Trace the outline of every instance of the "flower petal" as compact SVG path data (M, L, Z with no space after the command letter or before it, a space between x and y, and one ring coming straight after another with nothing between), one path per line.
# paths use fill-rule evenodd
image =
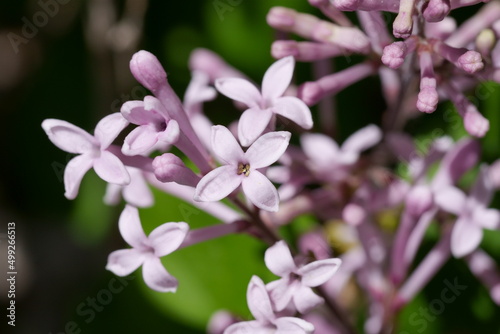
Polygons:
M150 246L153 247L155 256L160 257L164 256L171 253L177 249L181 244L184 240L189 230L189 226L184 222L179 222L177 223L166 223L161 225L153 230L148 237Z
M135 168L127 168L131 177L131 181L128 185L123 188L123 198L127 203L137 207L149 207L153 205L154 201L153 195L141 171ZM108 190L113 184L108 184Z
M70 153L80 154L92 151L92 150L97 149L98 143L91 135L82 129L72 124L65 121L54 119L46 119L42 122L42 126L52 143L60 149Z
M270 121L273 115L270 109L250 108L243 112L239 120L238 125L238 135L240 142L243 146L248 146L252 144L263 132L266 128Z
M178 122L174 120L169 120L171 121L168 121L166 129L157 136L158 140L168 144L174 144L177 142L180 135L180 130Z
M224 330L223 334L248 334L252 333L265 334L274 334L275 330L274 326L262 324L261 322L253 320L255 321L249 321L236 323L231 325Z
M145 153L149 151L157 142L158 133L153 126L149 125L141 125L129 133L126 137L123 144L122 148L122 152L127 155L137 155Z
M143 263L145 259L145 254L134 248L132 249L124 249L115 251L111 253L108 257L108 261L106 267L106 269L112 272L118 276L126 276L130 274L140 267Z
M275 100L272 110L276 113L294 122L298 125L305 129L312 129L313 123L311 112L308 106L301 100L295 97L289 96L285 96Z
M460 215L464 210L466 202L466 195L460 190L454 187L446 187L440 190L435 193L435 197L434 199L437 205L446 211L452 213L456 215Z
M475 224L470 221L463 219L458 219L452 231L451 240L451 250L453 254L456 258L460 258L469 254L476 249L479 245L482 239L483 235L482 228Z
M152 289L159 292L176 292L178 284L177 279L169 274L161 262L159 258L153 256L149 256L145 261L142 268L144 281L145 281L146 285Z
M277 242L266 250L264 259L267 267L272 273L278 276L283 277L295 271L297 268L290 251L288 247L285 242L281 240Z
M327 136L322 134L305 134L301 136L301 145L304 151L308 158L312 160L313 163L318 165L323 166L330 164L335 161L335 160L339 154L339 148L337 144L334 140Z
M248 149L245 154L245 156L252 169L256 169L266 167L277 161L282 156L286 150L290 141L291 133L286 131L280 131L278 132L269 132L258 138Z
M263 174L256 170L252 170L248 176L243 178L242 185L243 191L248 199L256 206L264 210L273 212L277 212L279 208L279 198L277 190L274 186Z
M287 308L291 301L298 287L300 287L297 281L295 282L291 282L288 276L284 277L284 278L271 282L266 285L266 288L268 291L275 311L280 312Z
M489 176L488 169L487 165L482 165L479 173L473 186L471 190L470 197L475 203L475 205L483 206L487 206L491 201L494 191L493 183Z
M83 177L93 165L93 161L92 157L88 154L82 154L71 159L66 166L64 172L65 197L69 199L75 199L78 193L79 187L81 183Z
M272 309L272 305L267 291L265 286L262 280L258 277L253 275L247 289L247 300L248 306L255 319L261 322L265 322L272 323L275 318L274 313Z
M325 283L332 278L339 268L342 262L339 258L331 258L312 262L300 268L297 273L302 276L301 281L303 285L310 287L315 287Z
M211 142L213 151L224 163L229 164L237 165L238 163L243 162L244 156L243 151L235 138L231 132L225 126L217 125L212 127Z
M168 122L171 118L165 106L160 100L153 96L146 96L144 99L144 107L147 112L151 113L153 118L155 121L153 122L164 122L162 121Z
M238 78L220 78L215 81L215 86L218 91L224 95L232 99L243 103L251 108L255 107L257 108L260 106L262 99L261 95L258 89L253 84L248 81L244 79Z
M148 249L149 245L148 239L145 234L140 220L139 213L137 208L129 205L126 205L120 216L119 221L119 230L121 235L126 242L131 246L137 249L144 251Z
M95 138L99 141L101 149L107 149L117 137L120 133L129 123L123 116L121 113L116 112L107 116L100 120L96 126L94 133Z
M301 314L305 314L324 302L323 298L315 294L310 287L303 286L296 291L293 296L293 301L296 308Z
M496 209L487 209L479 207L474 210L472 218L473 223L483 228L488 229L498 229L500 226L500 212Z
M225 165L217 168L210 172L202 178L196 187L194 198L195 201L217 201L222 199L229 195L233 191L241 184L242 180L245 176L242 174L237 176L237 166L231 165Z
M375 125L369 125L352 134L352 135L345 140L341 147L342 151L359 153L375 145L380 141L382 137L382 133L380 129Z
M276 334L310 334L314 332L314 326L310 323L302 319L293 317L282 317L278 319L273 323L277 326Z
M106 151L101 151L100 157L94 159L94 169L97 175L102 179L107 182L121 185L125 185L130 183L130 177L124 165L121 160L110 152Z
M262 85L262 95L266 100L270 100L282 96L285 91L290 84L293 74L295 63L293 56L287 56L277 61L270 66L264 75Z

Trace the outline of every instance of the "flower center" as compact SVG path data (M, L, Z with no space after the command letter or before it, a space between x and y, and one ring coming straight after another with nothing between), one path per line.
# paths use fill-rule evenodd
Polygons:
M167 126L167 124L165 121L158 124L158 132L162 132L166 130Z
M239 163L238 165L237 174L239 175L243 174L248 177L250 173L250 165L248 164Z

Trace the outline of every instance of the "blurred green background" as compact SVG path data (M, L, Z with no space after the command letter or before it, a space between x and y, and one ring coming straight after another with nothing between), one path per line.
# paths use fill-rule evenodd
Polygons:
M140 99L147 93L130 75L127 62L135 51L145 49L157 55L167 71L170 82L181 98L190 78L187 62L191 51L197 47L206 47L218 53L231 64L258 82L272 61L269 50L276 33L265 24L265 16L271 6L282 5L318 14L305 0L129 1L96 0L92 1L66 0L54 7L46 22L33 31L24 26L41 19L42 2L25 0L0 2L0 133L3 156L1 165L0 214L2 227L10 221L16 222L17 261L16 328L7 327L4 319L0 326L13 333L125 333L174 333L203 333L209 314L224 307L249 317L245 299L246 286L253 273L269 281L272 277L262 263L265 245L246 236L233 236L183 249L165 258L166 268L181 281L177 294L162 294L146 289L139 270L125 280L116 281L114 275L104 269L109 252L127 246L118 233L117 222L122 205L108 208L102 201L106 185L91 172L86 175L77 200L67 201L63 195L62 171L71 156L57 149L47 138L40 125L45 118L63 119L91 132L99 119L112 112L117 112L122 103L131 99ZM490 301L485 289L476 282L462 262L452 260L426 290L402 314L401 329L414 334L416 328L407 322L409 316L440 293L444 279L458 275L471 287L437 319L429 323L425 333L498 333L500 310ZM344 138L360 127L373 122L378 124L384 107L380 97L378 79L370 78L339 94L339 137ZM174 198L155 192L157 206L140 212L147 233L165 221L187 221L193 228L215 223L213 218ZM484 141L484 159L489 162L499 156L500 130L498 85L490 85L494 92L489 100L481 102L482 109L492 121L492 129ZM421 138L432 137L436 127L457 137L463 135L462 126L450 128L450 124L436 113L409 125L408 130ZM228 122L238 116L226 99L220 99L208 105L208 115L218 122ZM491 233L486 236L485 248L500 259L500 246L498 235ZM299 78L308 78L310 64L297 64ZM7 301L2 284L1 309L5 310ZM15 47L12 43L13 33L23 38ZM362 100L356 91L361 89L367 94ZM430 246L437 237L430 234ZM340 59L339 68L348 65Z

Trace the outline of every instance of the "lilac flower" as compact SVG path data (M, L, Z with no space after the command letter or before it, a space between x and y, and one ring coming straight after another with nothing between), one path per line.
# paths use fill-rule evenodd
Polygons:
M265 129L274 114L278 114L293 121L303 128L308 129L312 128L313 123L311 113L309 109L304 102L293 96L282 96L289 85L292 78L295 63L294 58L290 56L282 59L271 65L264 75L261 92L249 81L239 78L221 78L216 80L215 85L220 92L232 99L243 103L249 107L242 115L239 121L238 130L239 140L243 146L248 146L254 142Z
M452 254L458 258L469 254L477 248L482 239L483 233L482 228L494 229L499 227L500 221L500 214L498 210L486 208L491 200L494 190L488 176L487 166L483 166L479 174L475 184L468 198L461 190L454 187L447 187L438 192L435 199L438 205L445 210L458 216L457 220L452 231L451 240L451 246Z
M127 205L120 216L119 225L120 233L127 243L134 248L114 251L109 255L106 269L112 271L115 275L122 276L128 275L142 265L143 277L146 284L152 289L161 292L175 292L177 288L178 284L177 280L167 272L161 262L160 257L170 254L178 248L184 240L190 227L185 222L173 223L166 223L153 230L147 238L142 228L137 208Z
M323 302L323 299L315 294L311 288L321 285L329 280L336 272L340 266L341 260L336 258L332 258L315 261L304 265L297 265L292 256L289 249L284 241L279 241L265 252L265 262L270 271L282 278L266 285L274 305L275 311L282 311L291 303L301 313L306 313L316 306Z
M279 197L274 185L258 170L276 162L287 148L291 134L285 131L268 133L260 137L244 152L228 129L223 126L213 126L212 131L212 149L224 165L215 169L203 177L196 187L194 200L199 201L217 201L223 199L241 185L246 196L255 206L268 211L278 211Z
M129 123L118 113L114 113L105 117L98 123L92 136L82 129L65 121L54 119L47 119L42 122L42 126L52 143L61 149L67 152L77 154L67 165L64 172L65 196L69 199L73 199L77 196L80 184L83 177L89 169L93 167L98 176L106 182L121 185L127 185L130 181L130 177L124 165L119 158L107 150L118 135Z
M136 207L149 207L153 205L154 201L153 195L144 177L143 173L140 169L131 167L125 167L130 176L130 183L126 185L108 184L106 189L106 193L104 198L104 202L109 205L115 205L119 203L122 194L124 200L129 204Z
M132 101L126 102L121 109L122 116L131 123L139 125L125 139L122 149L123 153L129 155L147 154L154 148L156 144L161 143L167 145L175 143L179 136L179 126L176 121L171 119L161 102L156 98L152 96L146 96L143 101Z
M291 333L302 334L313 333L314 327L312 324L302 319L293 317L278 317L273 311L271 301L262 280L258 276L253 276L249 284L247 292L247 303L252 314L256 320L236 323L228 327L223 334L246 334L250 333L269 334L282 334Z

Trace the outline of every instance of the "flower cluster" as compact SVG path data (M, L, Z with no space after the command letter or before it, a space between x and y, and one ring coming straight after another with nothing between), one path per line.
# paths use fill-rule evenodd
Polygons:
M122 277L142 266L144 282L158 292L175 292L179 282L167 272L160 258L182 247L234 233L248 233L269 245L262 261L279 279L265 284L261 278L253 275L247 289L247 304L255 320L241 321L236 316L216 314L209 326L209 333L354 333L354 317L344 312L368 305L364 331L371 334L391 332L397 320L397 313L417 295L451 257L464 259L473 274L489 289L492 300L500 306L500 273L493 259L480 246L484 229L500 228L500 211L488 207L496 190L500 187L500 161L490 166L481 162L481 145L475 137L484 137L490 123L464 94L486 80L500 81L500 2L493 1L482 6L476 14L457 27L449 11L481 2L472 0L309 0L327 19L281 7L273 7L266 18L270 27L300 36L302 40L276 40L270 53L277 59L264 74L260 88L217 55L203 48L193 51L189 64L193 77L182 102L174 92L158 59L147 51L136 52L129 65L133 76L153 94L140 101L125 102L120 113L109 114L97 124L93 136L76 126L61 120L47 119L41 124L51 141L60 149L77 155L67 165L64 173L65 197L75 199L83 176L92 168L108 185L104 200L109 204L119 204L121 194L126 205L119 219L119 233L132 248L111 252L106 269ZM381 125L367 124L339 144L331 135L335 109L330 98L352 84L378 73L387 108ZM145 236L137 209L154 205L151 186L191 203L220 220L220 224L192 230L186 222L167 222ZM456 141L447 136L440 136L419 147L413 138L401 130L411 117L436 111L441 101L452 101L469 135ZM235 108L243 111L236 124L214 125L204 111L204 103L217 97L233 99ZM287 245L278 230L306 214L315 217L315 226ZM311 62L320 69L315 80L291 86L296 61ZM357 54L363 61L330 74L324 60ZM438 228L439 238L421 261L416 259L430 225ZM359 299L344 298L344 292L354 281ZM113 142L130 124L133 128L120 146ZM385 12L398 13L389 32ZM354 10L361 27L357 27L345 12ZM466 172L474 178L471 186L462 180ZM390 170L396 165L406 167L406 174Z

